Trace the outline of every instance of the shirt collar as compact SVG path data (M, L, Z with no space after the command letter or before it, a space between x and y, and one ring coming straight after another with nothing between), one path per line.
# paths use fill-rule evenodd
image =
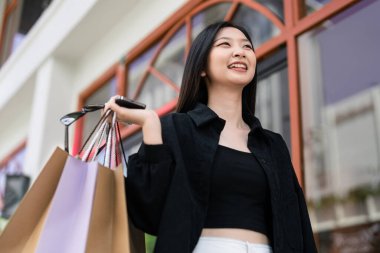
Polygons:
M195 107L191 110L186 113L192 118L198 128L214 121L223 128L225 124L225 120L221 118L210 108L206 105L202 103L197 103ZM258 130L262 131L263 129L260 122L258 118L254 116L247 116L245 120L248 125L250 126L251 132Z

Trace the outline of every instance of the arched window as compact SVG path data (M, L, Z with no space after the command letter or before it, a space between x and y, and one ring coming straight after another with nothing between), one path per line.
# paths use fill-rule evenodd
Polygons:
M186 57L192 41L198 34L203 29L208 25L217 21L228 20L242 26L246 27L249 33L252 37L256 48L257 48L279 34L284 30L284 26L280 18L268 8L258 2L252 1L207 1L199 5L177 22L173 27L163 34L160 40L132 58L126 57L127 75L125 93L127 97L144 102L150 108L158 109L176 99L178 95Z

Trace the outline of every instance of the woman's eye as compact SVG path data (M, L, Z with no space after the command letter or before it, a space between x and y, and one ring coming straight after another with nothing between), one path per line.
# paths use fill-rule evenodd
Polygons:
M227 42L223 42L219 44L219 46L223 45L227 46L231 45Z
M244 45L245 48L253 49L251 45L247 44L248 45Z

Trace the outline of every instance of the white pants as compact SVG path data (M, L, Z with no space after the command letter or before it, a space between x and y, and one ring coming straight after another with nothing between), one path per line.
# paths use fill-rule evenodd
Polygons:
M200 238L193 252L194 253L272 253L272 248L268 245L251 243L240 240L233 239L221 237L210 237L201 237Z

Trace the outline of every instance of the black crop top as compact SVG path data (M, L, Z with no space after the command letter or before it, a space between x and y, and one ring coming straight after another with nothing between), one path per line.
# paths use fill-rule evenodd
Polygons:
M211 188L208 209L204 227L207 228L237 228L248 229L268 235L268 225L269 207L268 209L269 189L265 173L252 154L219 145L217 149L211 175L211 180L210 184Z

